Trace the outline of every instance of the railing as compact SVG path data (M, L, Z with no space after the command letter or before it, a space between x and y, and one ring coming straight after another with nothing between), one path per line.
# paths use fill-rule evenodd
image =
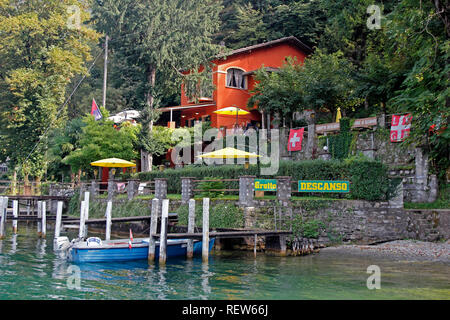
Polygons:
M194 193L200 194L204 193L213 192L224 193L233 194L231 195L239 194L239 188L232 188L233 184L235 185L236 181L239 185L239 179L205 179L201 180L193 180L194 186L194 190L193 188ZM228 188L224 188L220 189L208 188L206 185L203 189L198 187L203 183L207 183L209 182L219 182L228 183L228 185L232 185Z

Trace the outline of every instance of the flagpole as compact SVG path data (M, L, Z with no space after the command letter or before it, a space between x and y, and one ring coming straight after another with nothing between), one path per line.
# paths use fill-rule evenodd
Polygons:
M107 74L108 70L107 66L108 62L108 43L109 39L108 35L106 35L105 44L104 66L103 93L103 102L102 104L105 109L106 107L106 98L107 80Z

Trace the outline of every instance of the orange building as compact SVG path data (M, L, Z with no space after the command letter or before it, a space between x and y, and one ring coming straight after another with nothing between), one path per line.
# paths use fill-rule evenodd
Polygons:
M255 85L254 73L263 66L270 71L275 71L285 63L288 57L295 57L298 63L303 63L305 57L313 51L295 37L286 37L280 39L235 50L230 53L225 57L219 57L212 61L214 65L213 72L213 83L215 88L211 97L202 97L197 104L189 102L182 86L181 101L181 106L162 108L163 119L172 122L171 126L180 127L193 126L196 121L211 121L211 125L222 130L234 128L236 121L236 116L218 115L214 111L224 108L233 106L249 111L249 115L238 116L238 124L242 127L250 123L255 124L260 123L262 119L261 113L257 109L248 110L247 102Z

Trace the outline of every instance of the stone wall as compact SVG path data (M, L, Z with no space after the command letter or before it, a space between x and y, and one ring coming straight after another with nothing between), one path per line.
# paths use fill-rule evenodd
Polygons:
M424 241L431 241L448 240L450 236L450 210L405 210L396 206L389 202L375 202L352 200L331 200L327 201L317 200L304 201L292 201L289 207L278 206L276 202L264 201L256 202L253 210L246 210L246 227L252 227L272 229L289 229L291 220L304 223L317 221L319 235L318 242L324 244L330 244L335 242L373 243L401 239L414 239Z

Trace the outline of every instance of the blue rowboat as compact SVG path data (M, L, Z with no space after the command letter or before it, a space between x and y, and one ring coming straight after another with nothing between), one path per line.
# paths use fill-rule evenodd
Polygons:
M106 262L127 261L148 259L149 238L134 239L130 249L128 239L102 241L96 237L94 242L91 238L86 241L74 242L68 249L68 259L73 262L77 263L94 262ZM167 258L186 256L187 252L187 239L181 239L179 240L167 239ZM194 240L194 255L202 253L202 241ZM159 259L159 243L157 240L155 248L156 259ZM211 238L209 244L209 251L211 251L214 244L215 239Z

